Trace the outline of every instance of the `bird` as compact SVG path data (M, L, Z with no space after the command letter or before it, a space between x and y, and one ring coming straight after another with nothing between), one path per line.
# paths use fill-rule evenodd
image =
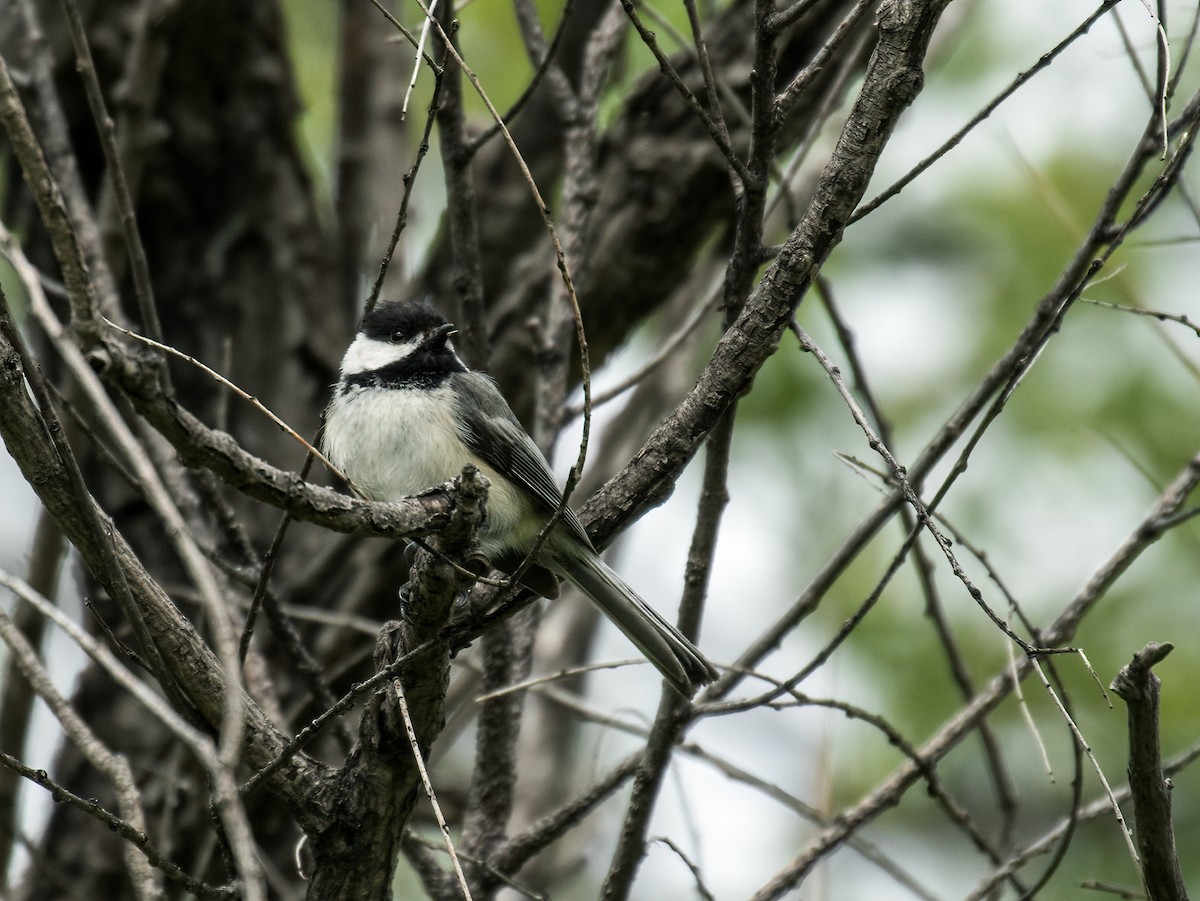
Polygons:
M420 301L380 301L367 311L341 362L339 376L324 416L322 447L324 454L368 500L391 501L418 494L452 479L472 463L489 479L487 516L479 535L480 547L493 566L504 570L503 561L522 561L561 506L563 494L543 453L525 430L491 377L466 366L451 342L458 329L430 304ZM534 563L577 587L618 627L678 693L690 698L699 686L715 681L718 671L687 637L646 603L601 558L575 513L565 507L538 551ZM553 597L558 581L551 579L553 590L538 592Z

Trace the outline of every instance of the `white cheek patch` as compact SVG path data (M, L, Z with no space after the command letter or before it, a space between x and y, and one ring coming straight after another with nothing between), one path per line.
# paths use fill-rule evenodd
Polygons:
M355 339L348 349L342 361L341 372L343 376L348 376L376 370L404 359L416 350L420 343L420 338L416 337L400 344L370 338L360 334Z

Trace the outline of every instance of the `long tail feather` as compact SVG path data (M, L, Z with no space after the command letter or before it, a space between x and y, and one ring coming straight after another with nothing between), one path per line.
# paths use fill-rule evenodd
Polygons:
M698 649L671 624L650 607L596 555L558 557L553 568L592 599L602 612L615 624L678 691L690 698L697 686L711 682L717 678L717 671Z

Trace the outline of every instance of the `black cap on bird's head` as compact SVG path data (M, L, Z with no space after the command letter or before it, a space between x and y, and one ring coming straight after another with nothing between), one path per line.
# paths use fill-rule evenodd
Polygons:
M380 302L363 316L357 335L342 361L342 375L360 381L366 374L375 373L386 381L398 384L412 378L415 373L441 374L467 370L448 341L458 331L441 313L428 304L415 302Z
M427 304L416 302L384 302L379 303L364 315L359 328L359 334L373 340L399 344L424 336L437 336L445 339L457 331L438 310Z

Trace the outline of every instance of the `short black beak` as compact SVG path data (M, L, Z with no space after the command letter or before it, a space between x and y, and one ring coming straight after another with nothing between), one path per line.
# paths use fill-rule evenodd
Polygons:
M458 333L458 329L452 323L445 323L434 330L423 343L428 347L444 346L447 340Z

